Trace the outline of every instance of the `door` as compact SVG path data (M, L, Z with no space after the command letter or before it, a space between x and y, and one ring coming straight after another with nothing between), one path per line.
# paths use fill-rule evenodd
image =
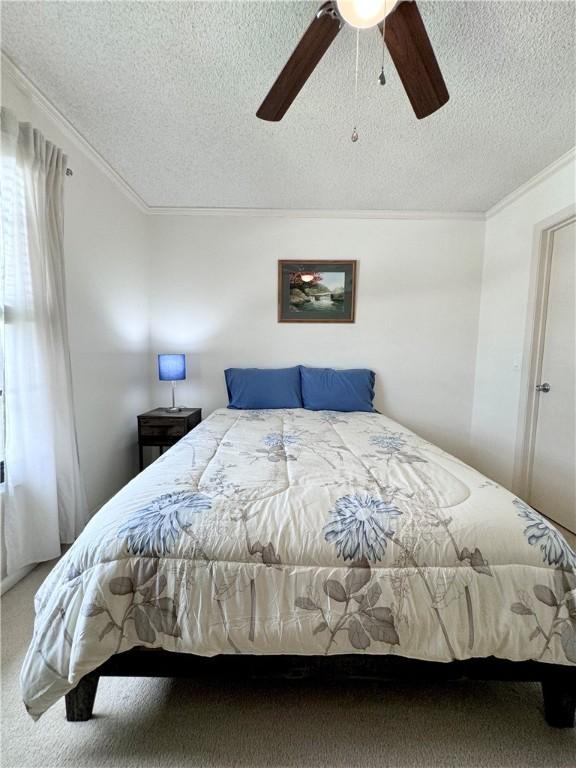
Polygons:
M576 322L575 308L576 252L576 222L572 221L555 231L552 237L548 290L545 296L545 325L543 350L538 389L537 417L529 500L531 505L545 515L576 534L576 450L575 407L576 391L575 368Z

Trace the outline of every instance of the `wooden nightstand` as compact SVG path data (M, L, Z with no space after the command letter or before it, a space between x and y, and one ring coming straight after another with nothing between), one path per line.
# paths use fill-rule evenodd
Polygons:
M160 448L160 455L164 452L164 448L174 444L201 422L201 409L182 408L179 412L171 412L163 408L157 408L138 416L139 469L143 470L143 446L156 446Z

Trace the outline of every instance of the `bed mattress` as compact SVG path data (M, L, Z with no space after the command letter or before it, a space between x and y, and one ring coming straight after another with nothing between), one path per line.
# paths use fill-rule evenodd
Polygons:
M559 532L528 505L468 466L381 414L295 410L239 411L219 409L125 487L99 511L37 592L35 631L22 671L23 698L30 715L37 717L113 654L141 645L208 656L219 654L390 654L435 661L491 656L518 661L530 659L565 665L576 665L576 555Z

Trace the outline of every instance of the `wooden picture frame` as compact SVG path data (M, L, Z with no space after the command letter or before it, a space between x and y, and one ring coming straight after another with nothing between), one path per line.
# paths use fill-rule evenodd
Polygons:
M320 261L302 260L278 260L278 323L355 323L356 283L356 260L324 260Z

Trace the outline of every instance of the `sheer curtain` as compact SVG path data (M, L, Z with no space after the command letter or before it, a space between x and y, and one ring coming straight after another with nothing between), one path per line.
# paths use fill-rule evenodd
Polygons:
M14 114L3 108L1 114L2 143L0 185L2 209L2 238L3 268L1 284L3 313L5 471L3 531L8 575L23 566L59 556L61 542L70 543L77 537L88 519L86 499L80 476L73 410L71 374L66 314L63 254L63 186L67 157L28 123L19 123Z

